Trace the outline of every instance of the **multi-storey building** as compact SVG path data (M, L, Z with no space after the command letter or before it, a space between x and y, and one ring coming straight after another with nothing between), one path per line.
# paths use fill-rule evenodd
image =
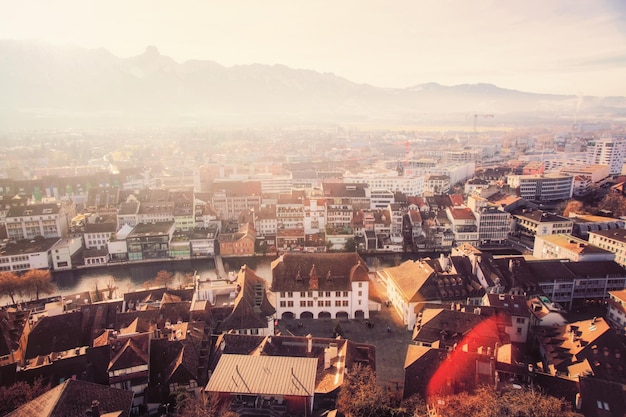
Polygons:
M376 209L387 208L391 204L395 202L394 193L390 191L384 190L374 190L371 192L370 209Z
M338 229L349 228L351 224L353 216L353 206L350 204L328 204L327 209L327 222L326 224L327 228Z
M624 161L626 154L626 138L620 137L611 137L591 140L587 144L587 164L600 164L609 166L609 175L617 175L621 174Z
M51 253L52 248L61 238L47 238L30 241L9 242L2 250L0 257L0 271L11 271L15 272L26 271L32 269L48 269L52 266Z
M484 206L486 207L481 207L474 211L477 220L479 237L480 244L499 243L506 241L512 231L513 219L510 213L501 210L494 206Z
M612 261L565 262L557 260L528 261L527 265L542 291L551 301L570 308L575 301L580 302L587 300L607 300L609 291L620 290L626 288L626 271L623 267Z
M570 219L540 210L526 209L522 209L512 213L515 220L515 229L522 234L529 236L539 236L551 234L571 234L574 222Z
M7 238L15 240L27 239L30 240L38 236L42 236L46 238L63 237L67 235L69 229L70 221L75 215L72 205L66 204L37 204L26 206L14 206L9 209L6 218L6 222Z
M622 289L624 290L609 291L608 309L607 316L606 316L611 325L620 330L621 334L626 334L626 289Z
M316 199L312 198L304 201L304 230L306 235L314 234L322 232L325 230L327 221L326 210L326 199Z
M126 238L128 251L128 261L134 261L153 259L165 259L169 258L170 250L169 246L175 230L175 226L173 221L169 222L161 222L153 224L146 224L144 223L138 224Z
M446 175L429 175L426 180L424 190L426 193L433 194L443 194L448 192L450 188L450 177Z
M512 175L507 177L507 182L511 188L518 188L520 196L525 199L533 201L546 202L565 200L571 198L573 194L573 176L551 173L550 174L532 175Z
M138 223L149 223L174 222L174 202L160 201L158 202L142 202L139 207L138 216Z
M133 198L126 202L120 204L117 215L117 221L120 226L126 224L132 227L136 226L139 222L139 209L140 203Z
M405 211L405 205L398 203L388 204L387 211L389 216L390 222L390 233L393 235L401 235L403 230L403 222Z
M220 219L227 220L235 220L243 211L253 209L257 210L261 204L262 187L260 181L221 181L213 184L213 192L211 200L211 204Z
M625 267L626 267L626 229L608 229L610 230L588 231L589 240L589 244L611 252L615 254L615 262Z
M477 245L479 240L478 225L476 217L470 208L454 208L448 207L445 211L449 220L452 225L452 230L454 233L454 238L457 244L468 243L473 245Z
M401 192L408 195L422 195L424 191L424 176L420 174L416 175L411 175L406 172L400 177L396 169L389 169L384 171L366 171L362 173L350 175L346 175L343 180L347 183L362 183L367 184L372 191L371 199L374 199L375 194L379 195L382 192ZM385 208L386 204L383 206L371 207L374 208Z
M251 227L250 223L241 224L236 232L221 232L218 237L220 255L225 256L238 256L254 255L255 251L256 232L253 227Z
M304 230L304 205L302 200L288 199L280 199L276 205L276 212L277 230Z
M370 204L371 195L369 185L362 183L351 183L325 182L322 185L322 189L323 197L326 198L329 203L334 205L346 203L351 205L356 209L366 209L370 207L371 203Z
M368 295L368 269L357 253L347 253L325 254L284 254L272 263L272 290L276 297L276 313L279 318L287 317L304 318L369 318Z
M575 165L564 167L560 169L560 173L575 176L580 176L589 178L592 183L597 185L601 185L603 181L607 179L610 175L610 169L609 165L596 164L592 165Z
M113 221L108 222L98 222L94 223L88 222L85 224L83 237L86 250L87 249L98 249L106 248L111 237L117 230L117 224Z
M254 223L254 227L257 232L257 236L264 239L267 243L267 244L272 246L276 244L277 227L276 206L274 205L267 206L263 206L256 210L253 219Z
M616 255L611 252L592 245L588 242L584 240L568 234L555 234L553 235L535 236L533 256L539 259L567 259L574 262L591 261L614 261Z

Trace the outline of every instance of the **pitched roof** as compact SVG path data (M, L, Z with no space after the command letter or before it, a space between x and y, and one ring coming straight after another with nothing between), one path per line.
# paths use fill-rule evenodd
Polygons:
M413 261L409 260L395 267L386 268L381 272L394 282L403 295L404 299L410 302L426 301L427 296L420 293L422 288L430 277L434 276L435 271L428 263L422 260Z
M8 415L12 417L82 417L86 416L86 410L90 409L94 400L99 402L98 407L101 415L120 411L119 416L125 417L129 416L134 394L132 391L120 389L78 380L68 379L63 383L23 405Z
M204 391L211 392L224 392L242 394L283 395L313 397L315 390L315 380L318 362L317 358L278 356L258 356L223 354L220 359Z
M25 358L32 358L41 355L46 355L52 352L59 352L71 349L79 346L88 345L90 342L83 343L81 327L82 312L71 312L49 317L42 317L35 323L28 336Z
M222 322L221 329L225 330L236 329L243 329L264 328L268 328L268 317L271 317L276 311L269 301L266 292L266 281L262 278L256 275L251 269L244 265L240 270L237 276L238 287L239 291L235 299L232 313Z
M272 262L272 291L303 291L316 289L333 291L338 290L351 290L351 281L369 281L368 268L357 253L322 253L318 254L285 254Z

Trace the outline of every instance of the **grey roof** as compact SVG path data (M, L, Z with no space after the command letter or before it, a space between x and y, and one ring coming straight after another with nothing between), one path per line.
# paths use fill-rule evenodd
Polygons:
M206 392L222 392L246 394L305 396L314 396L315 386L318 358L311 358L276 356L258 356L223 354L220 359L206 387Z
M86 410L90 409L93 401L98 400L100 415L116 412L122 417L129 416L134 394L129 390L119 389L83 381L68 379L63 383L16 409L8 416L15 417L83 417L87 415Z
M29 215L37 216L45 214L58 214L60 209L59 205L55 204L35 204L37 205L19 206L12 206L9 210L6 217L20 217ZM30 214L25 213L30 210Z

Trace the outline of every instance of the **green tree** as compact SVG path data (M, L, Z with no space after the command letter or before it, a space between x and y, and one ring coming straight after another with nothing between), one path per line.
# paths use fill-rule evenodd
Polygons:
M23 280L14 273L10 271L4 271L0 273L0 296L7 296L11 298L12 304L15 304L15 296L21 294L24 288Z
M358 242L353 238L348 238L344 246L344 250L347 252L354 252L357 250L358 246Z
M56 289L55 285L52 282L50 271L48 270L30 269L21 276L21 278L24 282L25 289L31 294L35 295L36 300L39 300L41 294L52 294Z

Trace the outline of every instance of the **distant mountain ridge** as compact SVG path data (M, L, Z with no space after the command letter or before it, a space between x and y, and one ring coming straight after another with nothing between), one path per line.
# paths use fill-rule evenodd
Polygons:
M466 84L448 87L433 82L402 89L382 88L366 84L358 84L333 74L289 68L282 65L241 65L226 67L209 60L192 60L181 63L159 53L156 47L148 46L143 54L128 58L120 58L105 50L54 46L40 42L0 40L0 121L8 125L19 125L57 120L68 122L171 123L190 121L225 122L351 122L366 121L415 122L444 119L450 115L497 114L504 118L574 116L577 111L601 114L605 117L624 117L626 113L626 97L585 97L581 109L581 100L575 96L536 94L501 88L491 84Z

